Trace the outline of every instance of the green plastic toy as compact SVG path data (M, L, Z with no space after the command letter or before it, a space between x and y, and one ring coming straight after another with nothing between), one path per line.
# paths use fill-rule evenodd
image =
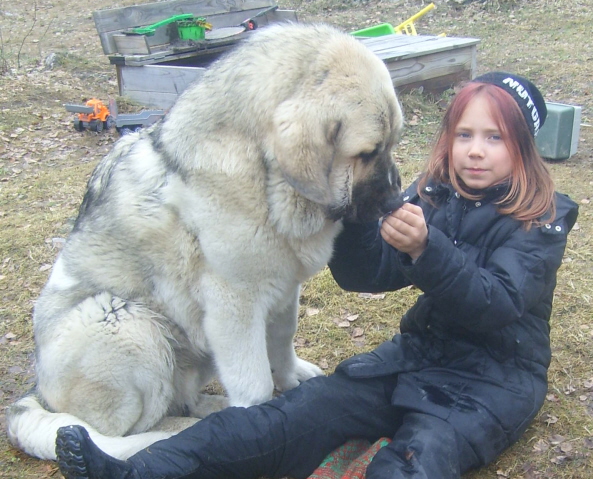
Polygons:
M150 36L154 35L157 28L179 21L183 21L194 20L194 14L179 14L150 25L142 27L133 28L126 31L127 34L143 35Z

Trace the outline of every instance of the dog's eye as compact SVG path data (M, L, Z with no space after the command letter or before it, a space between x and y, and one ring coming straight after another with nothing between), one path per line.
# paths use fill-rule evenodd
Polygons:
M379 146L376 146L374 150L370 152L361 152L359 155L364 164L372 161L377 155L379 151Z

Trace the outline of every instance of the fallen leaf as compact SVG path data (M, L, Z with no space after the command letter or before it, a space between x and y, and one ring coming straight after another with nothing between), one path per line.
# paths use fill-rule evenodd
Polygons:
M558 417L548 414L547 413L545 421L547 425L549 425L554 424L558 422Z
M61 248L64 244L66 242L66 238L56 237L51 239L51 243L55 246L59 248Z
M362 328L356 327L358 328L354 328L352 332L352 336L353 338L357 338L363 336L364 334L364 329Z
M366 299L384 299L386 295L383 293L378 294L372 293L359 293L358 297Z
M333 353L334 357L339 358L341 358L344 354L344 350L342 348L338 348L333 351Z
M307 307L305 312L306 316L313 316L319 314L320 310L316 308L311 308Z
M549 438L552 445L556 445L560 444L565 441L565 438L563 436L559 435L554 435Z
M539 478L539 475L535 475L534 466L531 462L525 462L521 467L522 471L526 473L525 479L535 479Z
M547 451L549 449L549 445L545 440L541 439L533 446L534 450L534 451L539 453Z
M49 463L51 464L46 464L40 469L44 470L46 475L52 476L58 472L59 472L59 469L57 465L53 464Z
M568 455L568 453L572 452L573 448L572 444L569 442L564 442L560 447L560 449L563 453Z

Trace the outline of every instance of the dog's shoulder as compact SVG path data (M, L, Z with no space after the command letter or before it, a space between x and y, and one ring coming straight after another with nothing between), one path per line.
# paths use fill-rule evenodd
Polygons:
M170 168L163 158L162 152L158 151L152 138L147 131L127 135L118 140L111 151L98 163L88 181L86 195L83 204L88 206L101 200L114 199L118 196L117 191L127 191L131 196L136 192L144 192L148 189L158 188L165 180Z

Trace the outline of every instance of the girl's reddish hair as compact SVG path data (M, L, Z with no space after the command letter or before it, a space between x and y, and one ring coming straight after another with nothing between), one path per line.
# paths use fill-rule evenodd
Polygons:
M426 166L426 173L419 182L418 191L423 198L428 199L423 193L427 182L431 179L443 183L450 183L463 196L469 199L480 199L482 195L466 186L455 173L451 161L452 147L455 136L455 130L469 102L480 94L489 102L492 114L513 161L513 170L509 179L509 188L506 194L497 202L500 213L509 215L525 223L526 228L541 222L537 220L547 214L546 222L552 221L555 215L554 192L554 183L548 168L539 154L533 137L519 107L513 98L506 91L492 84L474 82L470 82L455 96L444 115L434 148Z

